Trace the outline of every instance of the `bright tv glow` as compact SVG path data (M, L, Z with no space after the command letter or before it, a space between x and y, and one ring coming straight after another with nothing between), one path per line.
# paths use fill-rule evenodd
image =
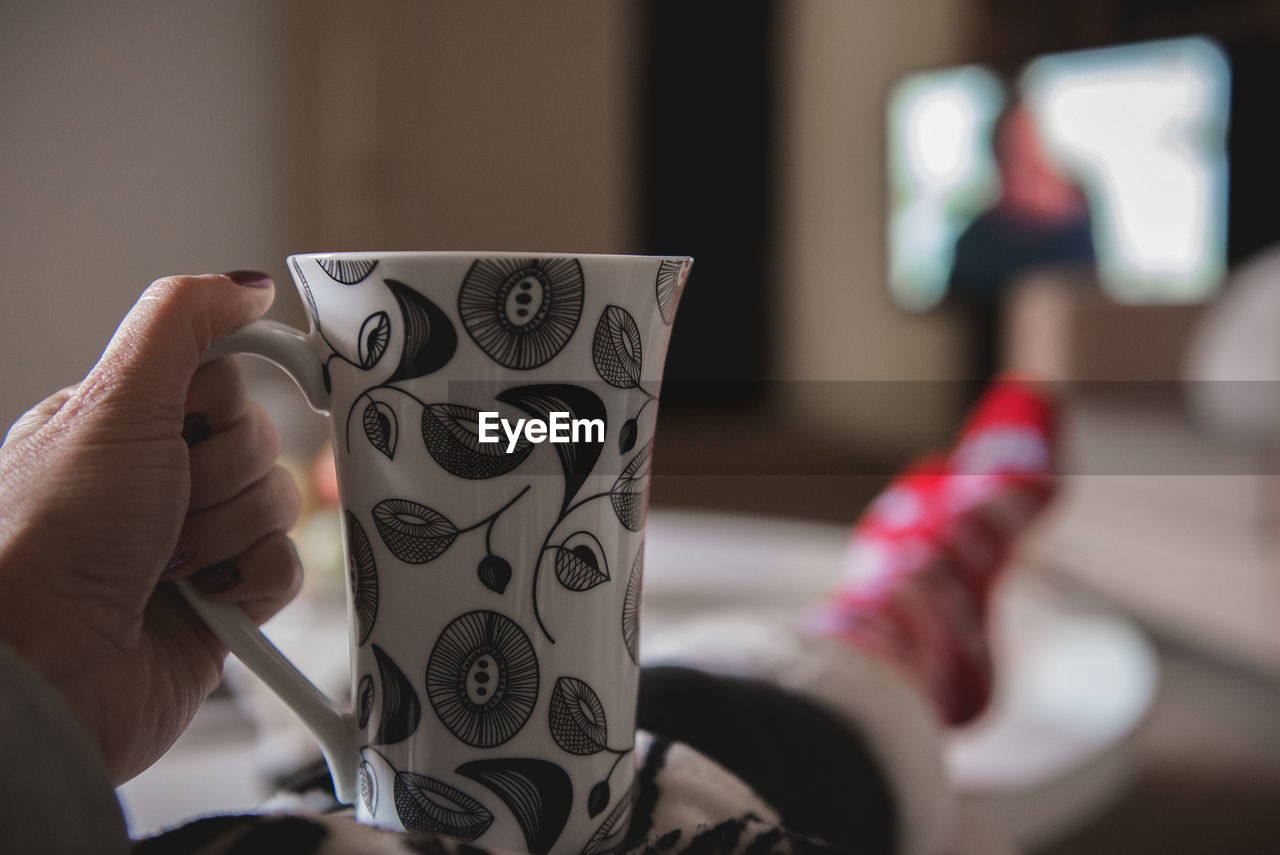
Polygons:
M996 162L992 133L1007 125L1012 105L1024 108L1034 131L1024 137L1061 184L1082 197L1076 255L1053 251L1045 263L1060 264L1065 257L1095 266L1101 286L1117 300L1132 302L1185 302L1201 300L1214 293L1226 269L1228 64L1222 50L1205 38L1188 38L1045 56L1028 64L1010 88L984 67L970 66L914 73L898 82L888 100L889 242L890 287L897 302L912 310L928 309L959 289L956 245L981 217L1011 223L1010 266L1035 257L1020 252L1036 232L1036 207L1011 205L1004 185L1029 173ZM968 241L990 257L1004 251L987 228L984 239ZM1006 283L992 283L993 292Z

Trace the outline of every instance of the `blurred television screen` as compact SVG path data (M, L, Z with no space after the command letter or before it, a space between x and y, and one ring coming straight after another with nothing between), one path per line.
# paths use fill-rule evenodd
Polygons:
M925 310L944 302L990 304L1024 270L1041 267L1090 267L1107 293L1123 302L1194 302L1214 294L1226 269L1230 71L1226 54L1211 40L1193 37L1042 56L1028 63L1012 82L979 65L915 72L897 81L887 101L889 279L893 298L906 309Z

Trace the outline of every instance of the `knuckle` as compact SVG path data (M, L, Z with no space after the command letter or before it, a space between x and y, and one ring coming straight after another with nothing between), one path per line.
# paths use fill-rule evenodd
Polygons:
M185 275L175 275L160 278L151 283L143 294L139 302L147 306L150 312L160 320L178 313L181 302L185 299L189 299L189 295L201 287L200 277Z
M286 602L291 601L302 589L304 582L304 573L299 554L294 543L291 538L284 537L283 541L288 575L288 584L286 588Z
M231 427L248 413L246 386L241 375L238 361L232 356L217 359L201 367L195 374L187 395L186 410L192 413L199 413L207 417L210 422L223 428Z
M210 281L221 277L210 275L174 274L165 276L154 280L149 287L149 291L154 289L163 293L167 293L177 290L183 290L203 287Z
M168 275L155 280L150 284L146 290L146 295L157 297L163 296L181 287L189 277L182 275Z
M284 523L286 528L291 528L298 518L301 511L301 497L289 472L283 466L275 465L268 476L271 500L280 520Z
M250 401L246 415L252 420L255 439L264 458L274 460L279 457L282 449L282 442L278 429L262 406Z
M145 306L153 324L188 324L191 328L200 353L212 343L213 333L208 314L202 307L210 280L217 277L189 275L173 275L157 279L147 288L138 303Z
M239 360L235 355L222 356L207 364L206 368L210 369L214 379L222 393L229 396L238 396L247 393Z
M225 395L233 391L235 384L242 382L239 373L238 361L233 356L223 356L203 364L193 376L191 392L196 393L203 393L203 396L212 398Z

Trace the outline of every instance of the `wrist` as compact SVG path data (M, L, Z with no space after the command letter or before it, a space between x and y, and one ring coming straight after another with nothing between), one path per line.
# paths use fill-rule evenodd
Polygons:
M78 714L60 693L23 657L0 642L0 734L4 740L4 756L9 766L0 774L0 792L6 804L21 805L22 821L5 827L6 851L62 851L129 852L127 833L113 790L113 781L98 747Z
M78 634L66 618L65 609L50 596L41 593L40 586L22 573L13 571L13 564L0 556L0 642L62 694L67 702L74 706L73 687L84 670L92 667L83 645L76 640Z

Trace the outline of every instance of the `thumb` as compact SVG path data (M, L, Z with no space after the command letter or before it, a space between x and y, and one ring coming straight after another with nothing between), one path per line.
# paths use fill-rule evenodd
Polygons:
M263 315L274 298L274 286L268 274L251 271L236 271L219 275L165 277L151 284L121 323L107 348L78 390L79 405L90 407L103 404L181 421L187 390L205 352L215 340Z

